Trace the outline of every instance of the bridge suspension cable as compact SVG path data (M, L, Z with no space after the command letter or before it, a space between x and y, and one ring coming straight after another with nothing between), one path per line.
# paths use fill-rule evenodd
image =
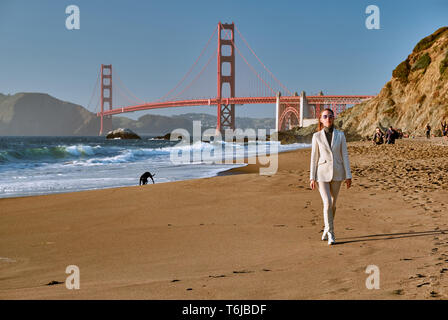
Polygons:
M264 80L252 66L246 59L235 44L233 40L232 39L228 39L232 42L232 44L237 51L240 56L242 57L245 62L251 69L258 78L262 81L265 86L269 88L274 95L277 93L264 81Z
M235 28L245 44L250 51L256 58L258 62L262 65L265 71L266 72L285 90L290 94L288 95L292 95L290 91L278 80L268 68L264 65L260 59L249 45L245 39L236 27ZM276 95L276 91L265 81L255 69L247 60L232 40L233 39L229 39L231 40L233 45L239 54L250 68L253 73L261 80L265 87L264 88L265 90L268 88L274 96ZM294 109L294 108L291 104L287 102L283 102L286 106L289 110L289 108ZM264 90L264 95L266 95L266 91L265 92Z
M116 79L120 82L119 83L125 91L123 93L129 97L132 99L128 99L129 101L134 102L144 103L144 101L135 96L125 85L119 76L115 68L114 74L114 78L118 78ZM117 88L121 89L120 87Z
M240 32L238 28L235 25L235 28L243 41L246 45L248 48L257 59L258 61L263 67L271 76L289 95L293 95L292 94L274 75L263 63L250 46L244 37Z
M184 76L177 84L175 87L170 90L170 91L160 98L152 102L155 102L153 103L161 101L167 97L179 87L190 74L202 56L206 50L211 41L215 34L218 29L218 27L216 27L214 31L203 49L202 50L199 56L189 70Z
M96 91L98 87L98 83L100 82L100 71L98 71L97 80L96 80L94 88L91 96L87 106L87 110L90 110L90 106L94 97L94 95L95 95L97 91ZM96 111L96 107L95 110L93 111Z
M217 56L217 48L213 54L212 54L207 62L196 76L184 89L171 99L173 99L173 100L179 96L190 87L191 87L192 84L196 82L198 78L199 78L210 63L211 62L213 58Z

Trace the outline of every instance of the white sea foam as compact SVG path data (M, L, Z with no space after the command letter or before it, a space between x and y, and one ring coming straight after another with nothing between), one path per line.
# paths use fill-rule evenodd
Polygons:
M95 149L90 146L86 145L78 145L74 146L71 146L65 147L65 150L70 154L74 156L78 156L83 155L91 156L95 154L94 150Z
M233 168L248 165L244 163L232 164L221 163L219 156L221 150L223 158L230 159L235 155L254 156L258 152L277 148L271 148L275 143L279 152L310 147L310 144L301 144L281 145L276 141L253 141L245 144L222 141L214 141L210 143L198 141L192 144L182 144L163 141L152 141L146 140L138 142L116 141L105 141L92 139L93 143L86 138L84 143L69 137L65 142L58 138L57 142L50 145L25 145L25 151L18 154L24 156L10 162L0 164L0 198L85 190L125 186L138 185L140 175L146 171L157 173L155 179L158 183L215 176L220 172ZM172 152L184 152L193 155L188 163L174 163L169 160ZM16 148L9 148L11 157L18 153ZM193 157L196 152L199 158ZM31 158L23 158L29 154ZM230 150L229 154L225 153Z

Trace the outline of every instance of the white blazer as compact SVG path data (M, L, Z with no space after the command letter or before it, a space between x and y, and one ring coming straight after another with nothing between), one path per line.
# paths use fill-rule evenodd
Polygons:
M312 145L310 171L310 180L326 182L335 181L340 181L352 178L351 173L345 136L343 131L333 129L331 148L328 143L324 130L323 129L313 134L312 141Z

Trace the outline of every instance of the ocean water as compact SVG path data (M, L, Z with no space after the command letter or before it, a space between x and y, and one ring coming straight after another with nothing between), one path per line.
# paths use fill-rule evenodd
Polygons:
M147 170L155 174L155 182L160 183L216 176L220 172L233 168L247 165L247 163L227 164L219 164L214 162L230 159L241 158L238 156L253 156L257 154L271 153L310 147L309 144L299 143L281 146L279 142L262 141L245 143L225 142L220 141L208 143L199 141L182 146L176 141L158 140L146 135L140 140L108 140L103 137L0 137L0 198L45 194L138 185L141 174Z

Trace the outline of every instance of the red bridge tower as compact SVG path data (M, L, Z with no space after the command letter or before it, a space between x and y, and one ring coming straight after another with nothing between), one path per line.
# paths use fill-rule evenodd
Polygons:
M216 130L222 134L224 133L225 129L235 129L235 104L229 104L226 100L222 98L222 87L224 83L228 83L230 88L230 97L235 97L235 52L234 43L235 39L234 34L234 23L230 24L222 24L219 21L218 28L218 38L217 61L217 126ZM230 74L226 75L222 75L222 67L224 63L230 63ZM230 30L231 34L231 39L222 39L222 30ZM222 55L222 46L230 46L230 55Z
M112 65L103 65L102 63L101 68L101 112L100 135L103 135L105 131L106 133L112 129L112 116L110 115L103 116L104 109L105 105L109 107L109 110L112 110Z

